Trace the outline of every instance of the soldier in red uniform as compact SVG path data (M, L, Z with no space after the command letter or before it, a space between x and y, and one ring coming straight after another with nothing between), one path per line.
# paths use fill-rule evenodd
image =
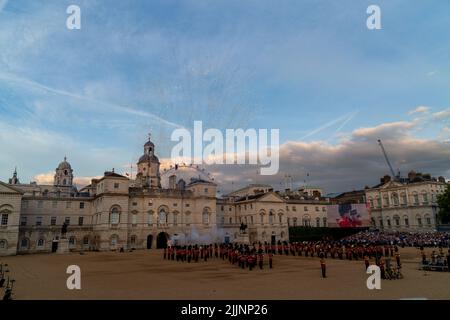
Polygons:
M326 267L324 255L322 252L320 255L320 260L322 275L323 278L326 278Z
M263 260L264 254L263 256L263 252L260 248L258 255L259 267L262 271L263 267Z

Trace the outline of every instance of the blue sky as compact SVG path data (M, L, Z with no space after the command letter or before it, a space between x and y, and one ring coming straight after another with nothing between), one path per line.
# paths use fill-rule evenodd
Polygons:
M17 164L22 180L28 181L40 174L49 174L64 156L68 157L80 177L95 177L111 167L122 168L139 157L148 131L152 131L161 159L170 156L170 132L178 126L192 127L194 120L203 120L205 127L226 128L279 128L282 142L319 143L330 150L340 147L344 141L359 139L355 130L375 128L387 130L383 123L412 123L392 131L383 131L393 150L416 139L437 143L437 149L448 148L450 93L450 3L446 1L318 1L220 1L216 0L168 1L120 1L116 0L54 1L0 0L0 176L0 180L6 181ZM416 165L437 175L448 175L448 167L414 158L402 159L402 153L392 156L409 169ZM372 3L381 7L382 30L369 31L366 27L366 9ZM66 8L73 3L81 7L82 30L67 30L66 25ZM307 164L283 168L300 178L310 169ZM316 181L330 189L358 187L356 182L328 185L326 179ZM383 160L377 159L379 167L369 179L375 183L383 170ZM444 163L447 155L441 151L435 158ZM422 105L420 112L411 112ZM376 143L372 146L379 153Z

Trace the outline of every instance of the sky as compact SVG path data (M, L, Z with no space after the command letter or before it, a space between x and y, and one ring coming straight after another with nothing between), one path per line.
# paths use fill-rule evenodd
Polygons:
M327 192L347 191L377 184L380 176L390 173L376 140L382 139L394 167L405 174L412 169L450 178L450 18L450 3L445 0L334 1L308 0L282 1L248 0L192 0L130 1L108 0L64 1L0 0L0 181L7 181L16 166L21 182L51 182L56 166L66 156L72 165L78 185L87 184L91 178L101 176L105 170L128 171L141 155L149 132L156 145L156 154L166 166L174 143L170 141L171 132L178 127L192 128L195 120L202 120L204 128L263 128L280 130L280 173L274 176L258 176L253 166L206 166L224 191L250 183L270 183L276 188L284 188L283 177L287 174L293 177L295 188L304 184L321 186ZM377 4L381 10L381 31L366 28L367 6ZM81 30L70 30L66 27L67 7L74 4L81 8Z

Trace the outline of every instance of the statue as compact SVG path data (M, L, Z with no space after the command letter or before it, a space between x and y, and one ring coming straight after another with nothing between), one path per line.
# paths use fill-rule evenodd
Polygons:
M65 238L65 236L67 232L68 225L65 221L62 226L61 233L61 237L64 238Z
M240 230L240 231L242 234L246 234L247 225L243 223L241 223Z

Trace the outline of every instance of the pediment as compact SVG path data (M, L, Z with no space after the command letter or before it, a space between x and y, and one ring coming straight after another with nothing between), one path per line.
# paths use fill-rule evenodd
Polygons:
M0 181L0 193L9 193L18 194L22 194L24 193L20 190L7 184Z

